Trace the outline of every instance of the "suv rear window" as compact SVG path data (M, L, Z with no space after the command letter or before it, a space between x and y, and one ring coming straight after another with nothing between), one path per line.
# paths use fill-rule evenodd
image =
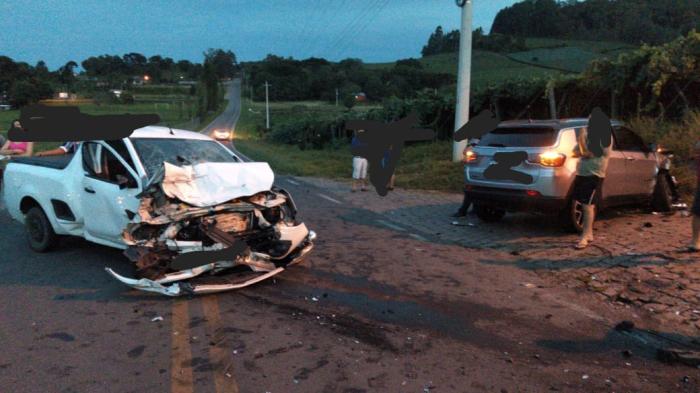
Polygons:
M486 134L479 141L478 146L507 147L545 147L555 145L557 134L557 130L545 127L500 127Z

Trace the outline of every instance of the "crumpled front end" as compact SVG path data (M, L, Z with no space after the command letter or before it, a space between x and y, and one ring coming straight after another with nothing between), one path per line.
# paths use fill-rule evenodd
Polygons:
M311 250L316 234L296 219L296 208L290 195L284 190L273 188L247 196L241 196L209 206L199 206L181 201L192 195L191 190L204 183L204 176L195 171L187 177L178 179L189 190L187 194L173 192L167 172L162 181L148 187L141 195L141 203L132 223L128 224L121 236L128 247L124 254L134 262L140 279L126 278L107 268L110 274L123 283L137 289L172 296L218 292L241 288L264 280L282 272L288 266L301 262ZM211 166L200 172L211 173ZM199 201L203 191L199 190L197 197Z

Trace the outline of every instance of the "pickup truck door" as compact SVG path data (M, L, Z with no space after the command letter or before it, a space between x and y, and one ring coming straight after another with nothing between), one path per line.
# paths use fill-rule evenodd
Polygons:
M139 199L135 197L140 191L137 174L114 149L102 142L85 142L81 149L82 163L85 174L82 180L82 209L85 225L85 238L100 243L114 246L123 245L121 238L121 233L130 219L126 211L138 212Z
M624 179L625 195L634 196L650 196L653 192L657 171L657 164L655 156L644 143L642 139L630 129L623 126L613 128L614 136L617 143L625 158L625 169L626 175Z

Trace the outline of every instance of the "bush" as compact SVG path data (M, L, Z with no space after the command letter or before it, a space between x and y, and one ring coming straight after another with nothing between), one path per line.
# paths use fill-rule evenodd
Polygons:
M129 104L129 105L134 103L134 98L132 94L128 92L123 92L120 97L120 100L122 104Z

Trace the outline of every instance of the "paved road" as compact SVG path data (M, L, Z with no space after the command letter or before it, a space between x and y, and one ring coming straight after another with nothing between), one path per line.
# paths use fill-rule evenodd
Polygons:
M241 79L235 79L224 85L226 90L225 97L228 101L227 106L221 114L202 130L202 132L208 134L215 129L222 128L234 130L241 113Z
M695 372L685 366L669 366L654 360L654 351L612 328L621 319L635 319L635 309L610 310L605 306L576 300L583 296L574 289L553 285L532 270L522 267L519 249L477 242L466 247L411 225L410 211L432 211L432 218L415 215L413 221L440 220L438 213L455 209L459 196L414 193L399 190L382 199L368 193L351 194L337 184L283 176L277 182L290 190L305 222L320 235L311 260L261 284L236 292L193 298L172 299L130 290L106 275L105 265L130 276L134 270L121 252L75 239L64 239L57 249L44 255L31 252L25 242L23 228L0 209L0 337L0 390L11 392L344 392L401 392L682 391L700 390ZM494 226L468 229L474 238L493 236ZM538 243L543 239L524 231L517 241ZM464 231L467 227L448 227L453 231ZM621 355L631 349L632 357Z

